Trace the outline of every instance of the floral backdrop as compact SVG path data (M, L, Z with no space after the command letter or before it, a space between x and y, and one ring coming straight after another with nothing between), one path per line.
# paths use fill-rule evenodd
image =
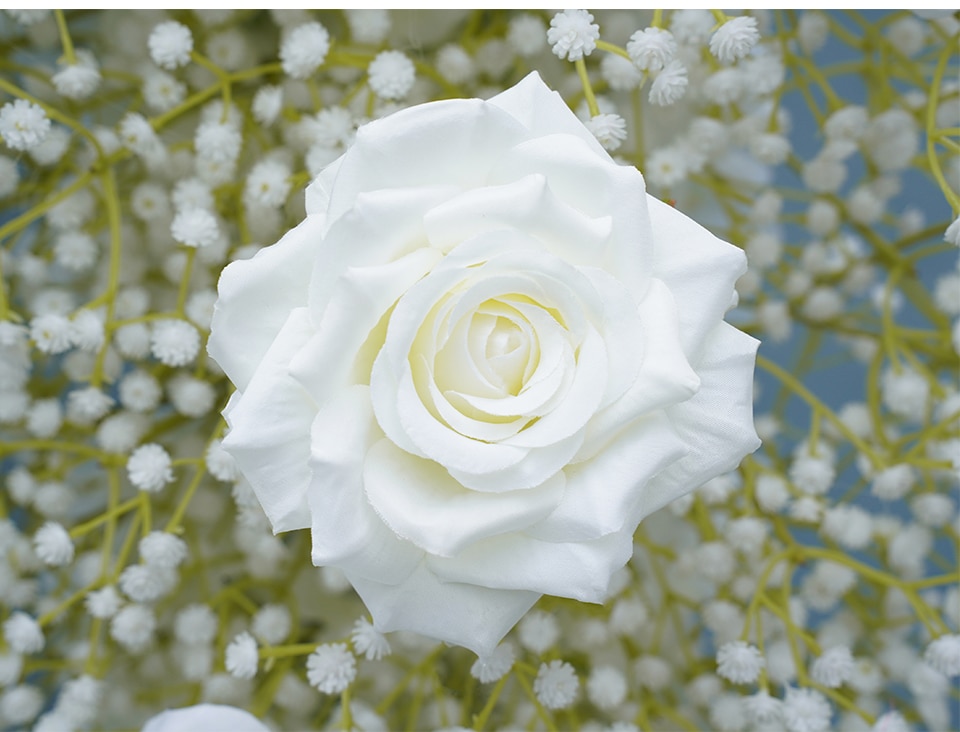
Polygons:
M960 15L947 11L167 11L3 10L0 28L0 729L65 730L547 729L629 730L948 730L960 725L958 544L960 287Z

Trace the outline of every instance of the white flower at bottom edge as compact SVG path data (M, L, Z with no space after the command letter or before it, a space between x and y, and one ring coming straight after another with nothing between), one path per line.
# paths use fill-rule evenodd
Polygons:
M230 431L222 443L254 490L276 532L311 528L313 564L340 568L366 603L378 632L407 629L487 654L543 593L603 603L611 576L632 554L634 532L641 518L718 474L731 470L759 444L753 425L751 392L756 341L722 321L746 265L744 255L669 206L647 195L638 170L616 164L564 103L534 74L490 100L447 100L412 107L361 127L352 146L307 188L307 218L276 244L224 269L208 349L238 389L224 412Z
M201 704L193 706L165 711L147 720L140 732L211 732L215 730L230 730L230 732L271 732L268 727L247 711L230 706L210 704Z

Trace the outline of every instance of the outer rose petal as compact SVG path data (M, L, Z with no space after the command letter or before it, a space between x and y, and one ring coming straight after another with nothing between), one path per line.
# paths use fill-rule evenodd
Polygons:
M147 720L141 732L213 732L217 730L230 730L230 732L271 732L269 728L246 710L224 705L200 704L189 707L167 710Z
M223 441L223 447L233 455L241 472L248 480L276 532L310 527L310 514L306 501L306 491L311 478L308 462L310 454L310 426L317 408L300 384L289 375L287 367L291 358L314 332L306 307L293 310L250 380L247 389L233 398L224 415L231 429Z
M685 352L696 368L701 346L723 317L730 304L735 282L747 271L747 261L743 251L719 239L694 221L672 207L650 196L648 202L654 232L655 276L665 282L673 295L679 315L681 341Z
M209 353L239 390L243 391L293 309L306 304L310 274L322 237L323 217L308 216L303 222L283 236L276 244L260 250L250 259L233 262L222 271L218 286L219 297L215 306L207 348Z
M636 522L677 498L691 491L711 478L734 469L744 457L761 446L753 424L753 370L759 341L722 321L710 334L703 346L703 359L698 368L702 387L694 397L667 410L673 424L690 449L689 453L650 481L632 518Z
M422 563L404 582L398 585L385 585L364 579L347 572L347 576L372 614L375 627L381 632L408 630L470 649L479 656L489 655L504 636L541 596L538 592L494 589L477 585L441 581Z

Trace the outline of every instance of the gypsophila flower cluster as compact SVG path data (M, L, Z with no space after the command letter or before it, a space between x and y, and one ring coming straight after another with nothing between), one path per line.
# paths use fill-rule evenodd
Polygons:
M623 732L667 729L916 732L960 727L960 587L957 582L960 464L960 18L948 11L514 10L28 10L0 12L0 493L0 728L37 730L136 729L171 707L246 710L270 729L578 729ZM363 125L424 101L497 96L534 70L580 118L597 153L641 170L648 192L743 250L748 264L734 296L710 306L761 342L753 407L762 448L698 488L643 520L627 564L612 576L605 605L544 596L494 649L481 655L409 632L385 632L350 586L399 580L312 566L310 520L300 507L284 506L291 530L278 534L229 447L230 425L219 415L236 391L207 352L222 269L235 260L262 262L258 253L303 219L306 184L334 180L338 158L365 135ZM573 191L586 191L581 228L616 257L619 230L594 202L592 168L585 161ZM258 302L232 303L251 351L241 355L247 378L281 353L260 346ZM287 450L284 405L263 394L273 410L261 426L265 450ZM653 328L689 318L688 305L712 294L681 288ZM546 166L579 152L552 146L523 152ZM396 273L352 293L358 311ZM670 346L699 359L706 332ZM404 173L433 181L421 150ZM463 146L481 157L485 141L464 126ZM636 471L636 456L611 455L612 471ZM257 296L271 302L299 284L285 282ZM361 349L353 371L371 370L376 353ZM488 324L491 350L512 313ZM590 509L603 513L606 485L595 485ZM711 274L716 266L707 256L683 264ZM614 267L649 272L655 263L616 261ZM290 450L289 466L320 459ZM522 124L538 128L540 110L529 109ZM421 613L429 617L431 588L424 586ZM364 189L357 195L373 211L380 203ZM546 537L537 550L563 552Z

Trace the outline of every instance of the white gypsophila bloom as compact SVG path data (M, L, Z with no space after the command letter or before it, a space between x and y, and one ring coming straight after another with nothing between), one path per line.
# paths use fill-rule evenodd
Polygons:
M415 80L415 67L412 61L404 54L398 51L383 51L376 56L367 68L368 82L371 89L379 98L388 100L401 99L407 95L412 88Z
M830 201L823 199L816 199L811 204L807 211L806 218L806 224L808 229L814 234L818 236L825 236L835 231L840 223L840 213L837 207Z
M216 64L227 71L236 71L242 68L251 56L251 50L247 35L238 28L228 28L212 34L207 38L205 45L206 55Z
M73 561L75 551L73 542L68 532L60 523L51 521L44 524L34 535L33 544L38 557L46 564L50 566L64 566Z
M738 606L727 600L712 600L703 607L702 614L704 625L716 635L715 642L722 644L736 639L743 628L743 612Z
M785 135L774 133L762 133L751 138L749 146L752 153L760 162L770 165L778 165L786 161L791 152L791 143Z
M776 301L768 300L757 307L757 317L765 333L775 342L782 342L788 339L792 331L792 321L789 304L783 301Z
M702 9L683 9L674 11L671 15L670 30L678 43L692 46L699 45L706 41L715 23L712 13Z
M12 424L17 422L24 417L29 407L30 397L26 392L16 390L4 389L0 389L0 423L5 424Z
M256 675L258 662L258 648L256 640L251 634L245 631L234 637L226 649L225 656L225 668L233 677L241 679L252 679Z
M743 516L731 521L727 526L725 532L725 540L736 549L748 555L756 554L763 548L768 532L769 525L765 520L752 516Z
M547 42L552 46L552 52L560 58L572 61L577 61L590 54L596 47L596 42L599 38L599 26L593 23L594 18L592 14L585 10L565 10L554 15L550 22L550 27L547 31Z
M708 701L709 709L709 718L712 728L720 732L741 732L746 726L746 716L743 698L727 693L723 693Z
M20 654L5 651L0 653L0 688L9 686L20 679L23 667L23 659Z
M205 454L205 463L207 471L215 478L220 481L229 482L235 482L239 476L235 459L227 452L223 449L220 440L214 440L210 444Z
M817 658L811 669L811 676L818 683L829 688L838 688L852 677L854 670L854 659L848 646L840 645L825 650L821 656Z
M742 641L734 641L721 645L716 654L718 675L738 684L753 683L758 677L765 664L765 659L757 648Z
M105 338L104 314L100 311L84 309L74 314L71 321L70 333L71 343L80 350L88 352L98 351Z
M133 360L139 360L146 357L150 352L151 335L149 327L144 323L129 323L118 328L114 333L114 344L121 356Z
M175 210L180 211L192 208L199 208L211 211L215 209L215 200L210 186L198 178L184 178L175 184L171 194L171 200Z
M151 157L162 151L162 144L149 122L144 116L134 112L129 112L121 119L118 129L120 139L123 146L141 157Z
M871 485L871 493L882 500L891 501L904 497L916 483L917 479L914 469L910 464L902 463L884 469L874 476Z
M198 157L209 162L222 164L228 166L235 162L241 151L243 140L241 132L233 123L215 120L201 123L197 128L194 139L194 147Z
M542 654L556 644L559 638L560 632L559 625L554 615L539 611L527 613L518 625L517 630L520 644L535 654Z
M758 729L762 729L767 724L776 730L777 724L782 721L782 701L770 695L766 689L762 689L756 693L743 699L743 707L749 720Z
M63 413L59 401L55 398L34 401L27 411L26 418L26 427L28 432L35 437L42 438L50 438L60 430L63 420Z
M88 593L85 599L85 606L87 611L92 617L100 619L108 619L113 617L123 604L123 600L113 585L109 585L100 589Z
M829 35L830 30L829 21L825 13L818 10L804 10L800 16L797 26L797 38L801 48L808 56L823 48Z
M677 47L676 42L671 32L660 28L649 27L637 31L631 35L626 47L627 52L637 69L651 71L658 71L664 68L672 59Z
M634 636L649 619L649 614L645 605L639 598L622 598L614 603L608 622L611 630L621 636Z
M149 492L156 492L174 480L171 457L163 447L154 442L138 447L131 455L126 464L128 477L133 485L139 489Z
M620 670L611 666L599 666L592 669L586 684L587 694L591 702L599 708L607 710L615 708L622 704L626 696L628 688L626 679Z
M37 687L26 684L21 684L7 689L0 696L0 718L14 726L26 724L35 718L43 708L44 702L44 696Z
M610 88L615 91L630 91L637 88L643 76L634 64L629 60L617 54L603 54L600 70L602 78L606 81Z
M99 252L97 244L91 236L83 232L63 232L56 239L54 245L54 260L62 266L76 272L81 272L89 269L96 263Z
M268 159L259 162L254 165L247 177L244 192L245 199L267 207L279 208L285 203L292 186L289 179L293 172L286 164L278 160Z
M556 658L548 664L543 662L539 668L533 687L534 692L539 702L548 709L560 709L568 707L575 701L579 690L579 680L574 669L570 664Z
M184 101L187 90L186 84L167 73L159 70L151 70L144 73L141 89L144 100L151 110L162 113L172 109Z
M283 642L288 636L291 630L292 622L290 611L286 606L278 604L268 604L260 608L254 616L251 623L252 632L259 640L268 645L277 645Z
M172 70L188 64L193 47L193 38L190 29L181 23L174 21L166 21L155 26L151 32L148 41L148 45L150 56L157 65L165 69Z
M881 377L880 394L883 405L896 415L911 422L921 422L926 414L929 402L930 392L930 385L924 377L909 367L904 366L898 371L892 368L884 372Z
M209 325L212 318L214 308L217 297L216 291L212 289L197 290L189 296L185 305L185 311L189 319L205 330L209 330Z
M18 23L24 26L30 26L39 23L44 20L49 16L51 11L48 9L4 9L4 12Z
M823 124L823 133L828 141L840 140L847 141L856 141L861 137L869 121L869 113L866 108L859 105L847 105L831 113Z
M313 143L332 148L344 148L349 146L355 137L356 131L353 116L349 110L342 107L332 107L319 111L315 116L312 131Z
M525 58L529 58L538 54L546 47L547 40L543 21L538 17L530 13L524 13L511 18L506 35L506 40L518 55Z
M187 545L182 539L166 531L152 531L140 540L138 547L141 559L145 562L148 567L157 567L167 569L174 569L186 560L188 553Z
M839 160L832 156L822 154L805 164L802 170L802 178L805 186L815 193L836 193L846 177L847 169L842 160Z
M728 105L739 101L746 91L746 76L737 68L722 68L711 74L703 83L702 94L711 102L718 105Z
M389 11L384 9L350 9L345 11L352 39L357 43L378 45L385 39L391 28L391 22Z
M98 420L107 414L115 403L113 399L96 387L90 386L86 388L71 391L68 396L68 412L85 424Z
M918 522L926 526L937 528L945 526L954 519L954 504L949 496L939 493L924 493L914 498L910 503L911 509Z
M379 660L392 652L389 642L384 635L377 631L371 622L365 617L360 617L354 624L351 633L351 640L355 652L363 655L368 660Z
M40 166L50 167L59 162L65 154L70 144L71 134L62 126L52 127L48 135L37 145L28 151L31 158Z
M57 354L68 350L72 345L70 337L71 333L70 321L62 315L54 313L50 313L33 318L30 322L30 336L39 351L49 354Z
M954 273L950 273L938 278L934 290L934 299L939 309L948 315L952 316L960 314L960 275Z
M282 109L283 101L283 89L279 86L268 85L260 88L254 96L251 109L254 119L264 127L269 127L277 120Z
M307 675L309 683L321 692L328 694L338 694L344 691L356 677L356 658L350 651L345 643L320 644L307 660Z
M911 732L912 728L902 714L898 711L889 711L877 717L876 721L870 729L870 732Z
M679 60L673 59L655 77L651 86L648 98L651 103L658 106L668 106L674 103L684 96L688 85L688 74L687 69Z
M118 582L121 591L134 602L143 603L151 603L166 595L175 588L179 578L176 572L170 569L143 564L136 564L126 567L120 575Z
M488 655L477 658L470 670L471 675L482 683L491 683L500 679L511 670L515 661L515 652L512 644L508 642L502 642Z
M462 46L454 43L448 43L439 49L436 55L435 64L438 73L446 80L452 84L463 84L473 79L477 72L473 59Z
M828 509L824 513L821 529L824 534L845 548L853 550L865 549L871 542L873 530L873 522L871 514L857 506L848 504L841 504Z
M194 418L198 418L208 413L214 406L216 398L216 391L210 383L204 380L182 372L168 381L167 388L171 403L178 413Z
M123 377L118 386L118 396L121 404L124 408L141 413L148 413L152 411L159 405L162 395L161 387L157 379L151 374L142 370L136 370L130 372Z
M143 221L148 222L166 219L170 212L170 205L169 196L165 187L158 183L151 181L146 181L137 185L131 193L130 202L133 215ZM126 313L127 316L133 316L140 313Z
M644 655L637 659L634 665L634 674L638 685L654 692L663 691L670 683L672 675L672 668L666 661L658 656Z
M0 155L0 198L5 198L15 191L19 185L20 181L20 176L18 167L16 162L7 156Z
M200 336L196 328L183 320L166 319L158 321L153 324L151 339L151 353L160 361L169 366L185 366L194 360L199 352L200 346Z
M818 457L802 455L794 459L790 466L788 473L790 479L802 492L813 495L821 495L827 492L833 484L836 476L836 470L831 461L824 456Z
M323 64L330 47L330 40L328 30L318 22L309 22L298 26L287 32L281 44L280 55L283 69L286 74L296 79L306 79Z
M845 301L843 297L835 288L827 286L818 286L808 292L803 304L802 309L805 316L813 321L821 323L837 317L844 311Z
M47 137L51 129L51 123L44 110L39 106L22 99L16 99L3 105L0 109L0 135L8 147L15 150L26 151L35 148Z
M736 567L736 558L729 546L719 541L701 543L694 551L696 571L701 574L704 578L721 584L727 582L732 577Z
M27 655L36 653L44 648L45 640L42 629L35 619L23 612L17 610L12 612L8 619L3 623L3 633L7 646L16 653Z
M181 642L188 645L202 645L210 643L216 637L218 626L218 617L209 606L202 604L192 604L185 607L178 612L174 621L174 635Z
M710 40L709 48L712 54L722 63L730 64L747 55L759 40L759 35L756 18L748 16L742 16L729 19L715 31Z
M788 732L826 732L830 727L832 712L829 703L823 695L813 689L787 687L783 708L783 720Z
M924 653L924 661L931 667L948 677L960 676L960 635L956 634L942 635L930 642Z
M922 50L927 36L927 25L916 18L909 16L904 16L894 21L887 26L886 31L887 38L893 47L903 55L907 57L914 56Z
M655 150L648 156L644 175L649 183L664 188L669 188L680 183L685 180L688 173L688 155L676 145Z
M597 114L584 124L607 151L616 151L627 136L626 121L619 114Z
M110 624L110 634L113 639L130 652L136 653L146 648L153 639L156 628L156 618L151 608L140 604L131 604L120 609L113 617Z
M64 683L56 703L55 712L62 715L76 724L83 725L89 725L95 717L104 692L104 682L86 674L77 678L68 680Z
M73 100L81 100L87 98L97 90L101 81L101 76L96 59L91 52L79 48L76 52L76 63L70 64L62 63L60 69L51 78L55 88L60 95Z

